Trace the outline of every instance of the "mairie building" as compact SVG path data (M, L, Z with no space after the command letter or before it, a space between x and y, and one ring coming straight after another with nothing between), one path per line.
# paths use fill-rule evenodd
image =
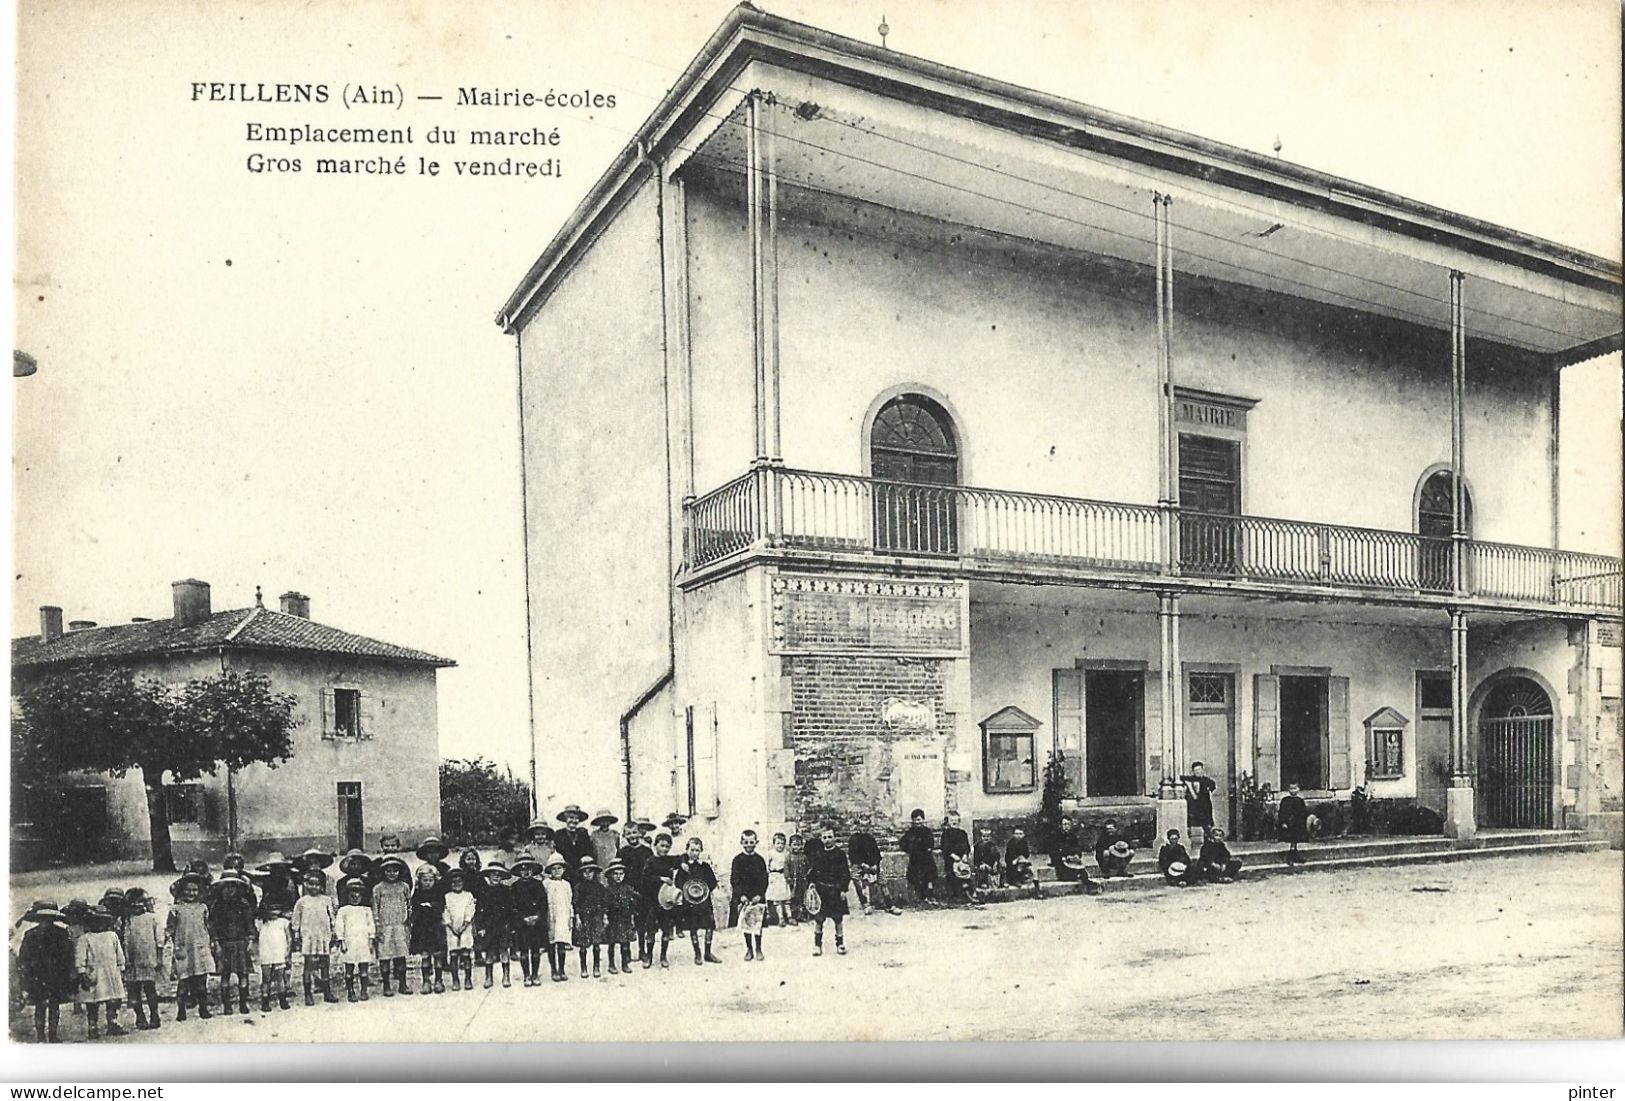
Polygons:
M1068 809L1178 825L1186 814L1178 783L1199 762L1216 782L1215 819L1233 825L1243 790L1297 786L1312 800L1374 799L1431 808L1464 844L1484 828L1619 828L1621 559L1565 548L1557 524L1563 370L1621 349L1619 263L1297 165L824 32L741 5L720 26L501 306L498 323L517 340L538 801L615 804L643 817L679 810L722 845L741 827L897 831L913 809L977 821L1034 816L1051 761Z

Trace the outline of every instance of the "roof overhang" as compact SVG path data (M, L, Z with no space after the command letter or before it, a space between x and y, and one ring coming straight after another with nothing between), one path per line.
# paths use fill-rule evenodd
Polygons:
M756 89L774 97L765 115L775 130L773 170L783 184L870 202L1085 253L1150 264L1153 257L1152 193L1170 194L1175 272L1241 284L1439 328L1449 327L1449 271L1464 272L1465 319L1471 337L1527 350L1562 365L1620 349L1621 268L1618 262L1283 161L852 40L742 6L734 10L565 224L502 308L497 321L515 332L627 197L656 172L745 170L743 99Z

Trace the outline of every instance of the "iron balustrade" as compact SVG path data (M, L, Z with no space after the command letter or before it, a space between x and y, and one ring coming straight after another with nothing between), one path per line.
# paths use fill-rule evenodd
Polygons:
M1454 541L1411 533L1247 515L1224 515L989 488L907 482L762 465L687 504L685 511L685 559L692 570L757 547L995 563L1043 565L1139 575L1163 575L1164 536L1171 533L1172 572L1198 578L1229 579L1293 587L1341 587L1438 594L1454 593ZM1618 608L1622 596L1621 561L1613 557L1478 541L1463 541L1465 595L1584 608Z

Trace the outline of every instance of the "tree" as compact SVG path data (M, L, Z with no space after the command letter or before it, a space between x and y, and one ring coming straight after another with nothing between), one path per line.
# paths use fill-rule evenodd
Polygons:
M499 770L496 764L481 757L472 759L450 759L440 762L440 781L442 829L449 844L466 844L492 841L500 829L506 826L522 827L528 819L531 805L529 784L513 777L510 770Z
M291 755L296 697L272 691L269 679L262 674L231 671L173 686L117 668L87 666L46 674L23 688L12 750L28 776L48 776L81 769L123 776L132 768L140 769L146 793L154 871L175 870L169 826L166 781L183 782L215 774L221 764L235 770L257 762L273 767Z

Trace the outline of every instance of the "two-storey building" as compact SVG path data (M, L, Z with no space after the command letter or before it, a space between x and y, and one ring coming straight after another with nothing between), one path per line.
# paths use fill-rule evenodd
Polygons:
M173 583L173 616L107 625L76 619L64 625L61 607L42 607L40 634L11 640L13 690L61 669L90 665L130 669L135 675L177 685L229 671L262 673L274 689L297 699L292 756L274 767L256 765L167 786L167 809L176 857L219 856L228 849L300 851L310 845L373 848L381 832L393 831L409 842L440 831L437 671L455 663L428 653L340 630L310 619L310 598L299 592L284 592L276 609L255 605L216 612L208 583L191 579ZM146 857L151 835L143 776L135 770L122 777L80 773L44 801L14 790L12 831L14 860Z
M1566 551L1557 543L1558 393L1562 368L1621 348L1618 263L1299 166L822 32L742 5L726 20L524 277L498 318L518 338L535 740L542 803L623 798L631 812L694 811L716 831L866 821L889 833L915 808L982 818L1034 813L1052 753L1079 805L1184 816L1174 783L1199 760L1219 783L1215 812L1227 823L1244 780L1336 799L1354 789L1434 807L1464 840L1480 826L1574 825L1620 809L1620 559Z

